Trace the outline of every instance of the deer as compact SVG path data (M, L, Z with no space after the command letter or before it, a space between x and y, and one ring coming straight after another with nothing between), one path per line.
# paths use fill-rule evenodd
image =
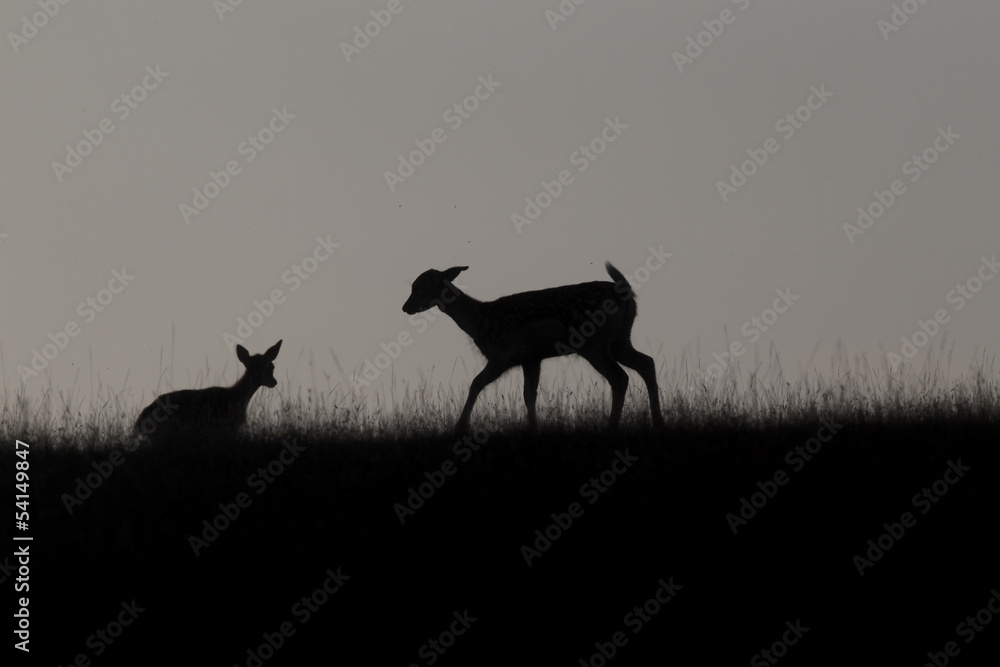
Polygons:
M452 283L467 266L456 266L443 271L431 269L419 275L412 285L411 294L402 307L404 313L411 315L437 307L463 330L486 359L486 365L472 381L467 399L455 429L460 436L468 430L472 409L481 391L513 367L521 366L524 379L524 397L529 428L537 431L536 400L542 360L576 353L587 361L611 384L612 404L608 427L613 431L618 427L629 380L621 364L638 372L647 387L652 421L655 427L663 427L654 362L651 357L636 350L629 339L637 311L635 295L627 280L609 261L604 267L614 282L596 281L513 294L491 301L479 301L466 294Z
M236 383L229 387L215 387L179 390L160 395L155 401L142 410L133 427L133 433L145 435L153 445L162 445L201 432L210 432L215 435L230 436L236 435L245 423L248 405L252 397L261 386L272 388L278 384L274 376L274 361L282 344L281 339L262 354L252 355L241 345L236 346L237 359L244 365L246 370Z

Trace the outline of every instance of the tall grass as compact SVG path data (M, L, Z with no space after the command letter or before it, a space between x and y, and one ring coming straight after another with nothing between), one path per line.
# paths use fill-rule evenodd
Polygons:
M734 362L718 377L689 366L686 353L669 365L662 360L658 372L664 412L670 427L710 427L771 428L811 421L823 416L842 422L888 424L946 419L1000 421L1000 377L993 357L981 356L953 379L949 363L930 355L920 370L907 365L895 370L884 363L872 365L866 355L849 356L841 345L836 348L827 373L799 372L790 378L773 348L767 361L748 368ZM251 403L247 432L251 438L265 433L351 441L394 440L449 434L464 404L468 386L429 382L433 372L414 384L394 378L387 389L365 396L326 376L320 384L313 375L311 388L283 381L276 389L262 389ZM0 437L8 444L16 438L64 446L93 447L125 441L138 411L152 399L100 384L89 398L76 383L67 389L50 386L34 401L20 391L4 395L0 410ZM610 390L598 376L570 378L571 365L560 360L560 372L545 371L537 402L543 431L601 427L610 409ZM525 421L520 374L513 372L482 392L473 415L474 424L492 431L521 428ZM649 426L648 402L643 386L632 379L621 424L626 429L641 429ZM200 385L209 386L207 370L197 378Z

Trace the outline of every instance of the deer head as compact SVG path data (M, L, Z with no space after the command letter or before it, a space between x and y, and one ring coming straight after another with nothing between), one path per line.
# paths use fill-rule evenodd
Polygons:
M273 362L279 352L282 341L280 340L264 353L251 356L242 345L237 345L236 351L238 359L246 368L246 375L254 385L272 388L277 385L277 381L274 377L274 366Z
M413 314L425 311L432 307L453 302L456 296L457 290L451 282L463 271L468 269L467 265L462 267L453 267L444 271L430 269L421 274L413 283L410 296L403 305L402 309L405 314Z

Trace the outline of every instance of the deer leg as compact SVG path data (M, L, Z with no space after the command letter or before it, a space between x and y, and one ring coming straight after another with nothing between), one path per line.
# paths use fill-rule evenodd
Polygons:
M524 377L524 398L527 411L529 427L533 430L537 430L536 405L537 392L540 376L541 361L535 361L527 362L522 365Z
M664 420L661 412L655 370L655 363L651 357L634 349L630 341L626 340L621 346L614 351L615 360L622 364L637 371L645 382L650 403L651 417L655 427L664 427Z
M456 428L456 433L459 435L463 434L468 430L469 420L473 407L480 392L484 388L502 375L510 367L503 364L492 361L488 361L486 366L473 380L470 387L469 394Z
M608 349L589 349L585 347L578 352L600 373L605 377L611 386L612 394L612 407L609 422L609 428L614 431L618 426L628 385L628 375L618 364Z

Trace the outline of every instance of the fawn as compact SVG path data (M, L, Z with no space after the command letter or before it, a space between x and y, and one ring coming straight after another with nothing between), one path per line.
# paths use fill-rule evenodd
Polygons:
M246 421L247 408L250 400L260 386L276 387L273 362L279 351L282 341L280 340L263 354L252 355L241 345L236 346L238 360L247 368L241 378L232 387L214 387L173 391L160 396L140 413L133 428L134 432L144 434L155 444L171 442L180 437L209 431L220 435L235 435Z
M619 364L632 368L640 374L647 387L653 424L663 426L653 358L634 349L629 337L637 312L635 295L624 276L608 262L604 266L614 282L597 281L509 295L489 302L481 302L464 293L451 282L468 267L454 267L444 271L427 270L413 282L411 294L401 309L404 313L414 314L436 306L470 336L487 361L485 368L473 379L467 400L456 427L458 434L468 429L470 415L479 393L513 366L521 366L524 374L524 396L530 428L537 428L535 406L542 359L576 353L583 357L611 384L612 400L609 428L617 429L628 384L628 376Z

